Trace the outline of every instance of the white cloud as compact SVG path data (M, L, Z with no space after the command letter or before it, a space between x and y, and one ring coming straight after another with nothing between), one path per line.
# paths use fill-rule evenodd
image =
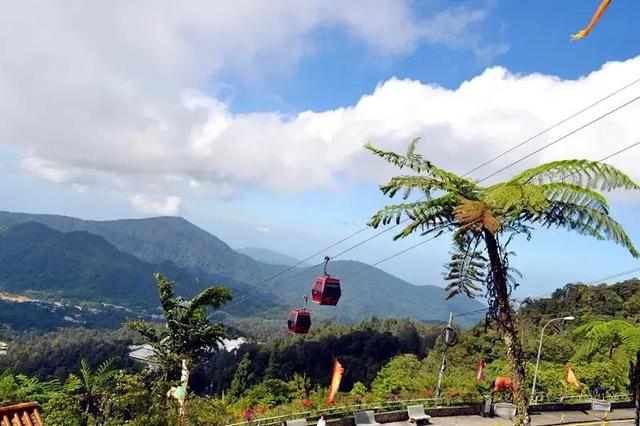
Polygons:
M23 169L42 179L56 183L66 183L70 181L71 177L71 173L68 171L53 165L48 161L36 158L28 157L21 160L21 165Z
M263 179L274 152L260 159L263 150L271 149L270 137L280 137L284 120L276 114L232 116L223 102L197 93L215 84L220 71L259 76L271 72L289 72L302 55L313 49L313 34L322 28L345 32L381 56L408 53L422 42L443 44L477 51L477 23L485 18L481 11L464 8L435 12L423 18L416 17L409 0L379 0L373 8L369 1L312 0L303 2L292 0L260 1L242 0L229 3L198 0L183 2L140 0L96 4L75 0L67 2L27 0L8 5L0 16L0 38L5 41L0 61L0 143L17 146L25 151L24 169L42 178L61 183L106 183L148 192L170 181L185 181L192 189L207 190L226 196L238 186ZM276 188L288 173L278 169L309 160L307 154L296 149L283 154L264 186ZM251 141L250 151L239 152L230 136L255 137L246 127L264 126L266 133L253 141L242 140L236 145L244 150ZM308 143L294 124L286 133L300 145ZM313 142L310 153L320 155L325 143ZM317 176L309 185L328 184L332 180ZM247 157L254 157L255 170L245 169ZM288 149L289 140L275 145L274 149Z
M161 199L156 198L141 194L130 196L129 200L133 208L137 211L147 214L161 215L174 216L179 214L181 198L176 196L171 196Z
M461 8L435 13L425 19L416 19L407 1L380 0L374 8L369 1L237 1L232 8L220 2L195 1L184 4L141 0L124 3L48 2L29 0L14 3L0 17L0 37L6 41L0 60L0 143L17 145L24 151L23 169L46 180L73 185L112 185L127 193L175 195L159 201L135 195L139 209L177 211L181 197L197 192L226 198L248 188L287 193L338 187L346 178L379 183L391 169L361 148L368 140L389 149L403 149L411 138L422 135L421 153L461 173L640 75L640 58L608 64L585 78L570 81L540 74L515 75L500 67L491 68L453 90L412 80L390 79L352 105L322 112L306 111L291 117L272 112L232 114L228 104L203 90L220 71L265 72L290 68L312 45L312 33L322 27L342 28L381 55L405 54L424 41L475 50L479 56L504 47L482 45L472 27L486 18L485 12ZM530 160L536 161L575 156L597 158L640 137L635 127L638 107L630 107ZM540 139L535 147L584 122L625 98L626 94ZM615 161L639 179L636 153Z
M272 232L272 230L270 227L262 225L261 225L257 227L256 230L261 233L268 234Z
M287 194L322 188L337 188L346 178L378 183L393 171L386 164L363 150L364 143L370 141L385 148L400 150L415 136L424 138L418 149L435 162L459 172L464 172L632 80L640 76L639 57L623 62L613 62L579 80L565 80L541 74L515 75L500 67L490 68L453 90L410 80L389 79L353 105L322 112L305 111L290 118L273 112L233 114L224 102L194 91L183 92L180 102L169 111L155 112L152 120L140 132L122 134L124 139L110 139L98 144L86 142L86 148L71 143L49 151L41 147L44 158L30 157L23 163L28 170L55 182L91 181L99 173L103 182L110 173L124 186L138 185L156 193L169 191L182 194L198 192L227 198L246 188L259 189ZM640 137L634 124L640 107L640 102L612 115L554 147L534 156L519 167L541 161L569 157L600 158ZM639 84L472 176L478 178L588 121L640 93ZM640 179L637 153L630 153L614 161L635 178Z

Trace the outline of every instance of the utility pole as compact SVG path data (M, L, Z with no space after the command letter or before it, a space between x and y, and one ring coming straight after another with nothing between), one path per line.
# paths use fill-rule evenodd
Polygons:
M453 346L457 341L457 334L452 326L453 314L454 313L450 312L449 319L447 326L443 330L442 334L443 346L443 351L440 369L438 373L435 394L435 398L440 398L442 384L442 380L446 369L446 354L449 346Z

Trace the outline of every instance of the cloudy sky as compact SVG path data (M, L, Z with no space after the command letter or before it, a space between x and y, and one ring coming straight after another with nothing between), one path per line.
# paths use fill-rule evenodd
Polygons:
M3 210L62 214L97 220L179 214L238 248L248 246L266 247L301 258L363 227L372 213L386 202L376 187L395 171L362 150L367 141L381 147L402 150L413 137L422 137L419 152L442 166L463 173L626 84L640 78L640 2L615 2L590 37L574 43L568 37L588 23L600 0L474 1L333 0L216 2L192 0L186 2L152 1L106 2L27 0L8 4L0 16L0 194ZM525 275L520 295L543 294L569 281L588 281L639 265L617 246L568 235L563 231L542 231L529 242L519 242L517 266ZM494 177L503 179L529 165L565 157L598 159L640 139L639 100ZM442 285L441 275L449 244L446 239L425 245L383 265L385 269L418 284ZM499 160L470 174L479 179L640 95L640 82ZM344 256L372 263L418 242L418 237L391 243L388 233ZM614 213L640 245L639 195L614 194ZM610 160L640 181L640 149ZM331 255L373 234L370 230L325 254Z

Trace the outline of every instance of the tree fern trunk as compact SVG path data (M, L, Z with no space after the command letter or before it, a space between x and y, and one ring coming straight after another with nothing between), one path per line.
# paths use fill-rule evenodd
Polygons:
M525 373L520 342L517 333L517 327L510 304L506 273L504 269L497 242L493 234L485 230L484 235L494 282L497 311L497 323L507 349L507 357L511 369L514 386L513 395L513 401L516 407L516 417L513 425L524 425L528 423L528 408L527 393L525 387Z

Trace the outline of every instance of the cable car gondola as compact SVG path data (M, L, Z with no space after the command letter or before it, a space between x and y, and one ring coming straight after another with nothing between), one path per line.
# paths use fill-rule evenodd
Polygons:
M308 296L304 296L305 302L303 309L296 309L291 311L287 323L288 333L293 334L307 334L311 326L311 319L310 312L307 311L306 308L308 300Z
M322 305L327 305L336 306L341 296L340 280L332 277L327 273L327 265L330 259L331 258L325 256L324 275L316 278L311 290L313 302Z

